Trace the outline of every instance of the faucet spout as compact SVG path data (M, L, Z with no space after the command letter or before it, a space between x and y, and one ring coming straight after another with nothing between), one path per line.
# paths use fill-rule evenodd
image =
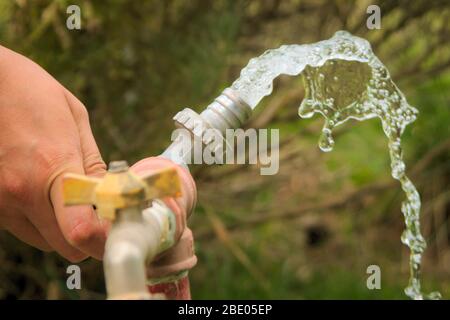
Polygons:
M158 201L154 201L152 207L144 210L139 206L128 208L121 210L117 213L117 219L113 225L107 240L105 248L104 261L104 268L105 280L109 299L145 299L164 298L149 294L147 286L147 265L161 252L172 246L175 240L175 217L173 212L165 205Z
M106 285L109 299L151 299L146 286L146 262L152 259L158 252L163 234L163 230L161 224L155 216L150 216L144 220L142 216L142 209L139 207L132 207L120 211L117 215L117 219L112 228L106 243L104 259L104 269Z

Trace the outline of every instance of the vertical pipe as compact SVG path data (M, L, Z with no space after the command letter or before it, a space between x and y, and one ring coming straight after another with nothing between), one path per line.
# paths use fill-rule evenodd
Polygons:
M144 223L142 216L142 211L140 207L133 207L120 210L117 213L117 219L114 223L111 230L106 243L104 258L104 269L106 286L108 295L108 299L147 299L151 297L147 291L146 282L146 261L156 255L161 241L162 230L158 221L148 222Z

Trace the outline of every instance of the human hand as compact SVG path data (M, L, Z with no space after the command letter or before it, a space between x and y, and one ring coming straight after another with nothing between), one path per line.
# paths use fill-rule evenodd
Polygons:
M62 176L67 172L96 176L102 176L106 169L91 131L87 110L80 101L39 66L28 59L12 51L0 46L0 227L7 230L26 243L45 251L55 251L72 262L76 262L91 256L100 259L103 254L107 225L97 217L91 206L64 207L62 191Z

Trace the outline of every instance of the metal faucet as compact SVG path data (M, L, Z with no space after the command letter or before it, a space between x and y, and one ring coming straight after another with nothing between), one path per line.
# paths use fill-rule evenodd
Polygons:
M112 221L112 227L107 239L104 256L104 270L108 299L149 299L153 296L148 292L146 284L146 265L159 253L171 246L174 241L173 237L175 226L173 212L166 206L156 199L167 197L177 197L181 195L181 189L178 174L174 168L162 170L143 177L139 177L130 171L125 161L110 162L108 171L102 179L73 174L68 174L64 177L63 188L64 201L66 205L92 204L96 206L97 212L101 217ZM147 204L152 201L152 205L149 209L144 211Z
M106 242L104 258L104 270L108 299L138 299L161 298L152 295L147 287L146 267L155 256L174 245L175 240L176 217L167 205L157 199L180 196L181 190L179 178L175 169L163 170L144 177L138 177L130 171L125 161L110 162L108 173L101 179L72 174L65 175L63 183L65 205L94 204L99 215L112 221L112 227ZM191 139L200 139L205 146L211 143L205 134L207 129L214 129L225 135L226 129L240 128L251 115L252 110L232 89L228 88L199 114L188 107L175 115L174 120L177 127L186 129L160 156L187 168L187 160L190 154L185 152L185 142ZM180 238L192 249L192 235L188 229L187 238ZM196 261L195 255L190 261L190 267L194 266ZM183 256L183 254L178 249L178 255ZM152 206L147 208L150 201Z

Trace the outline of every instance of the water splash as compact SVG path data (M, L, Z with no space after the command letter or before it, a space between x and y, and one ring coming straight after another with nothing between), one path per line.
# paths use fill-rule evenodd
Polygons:
M406 228L400 240L410 248L410 277L408 286L404 291L411 299L439 299L440 295L437 291L426 295L422 293L420 281L420 270L422 254L426 247L426 243L420 231L420 209L421 205L419 193L405 173L406 167L402 159L401 136L406 126L417 118L418 111L408 104L404 96L392 80L387 69L374 54L368 42L345 31L338 31L332 38L312 44L298 45L284 45L277 49L269 50L259 57L250 60L249 64L242 70L240 78L233 83L232 88L254 109L261 99L271 93L273 80L281 74L292 75L301 74L305 88L305 97L299 108L299 115L303 118L311 118L315 112L326 118L319 141L320 150L327 152L333 150L334 142L332 134L333 128L350 119L364 120L378 117L381 121L383 130L388 139L388 144L391 162L391 173L393 178L399 181L406 196L401 209L404 216Z

